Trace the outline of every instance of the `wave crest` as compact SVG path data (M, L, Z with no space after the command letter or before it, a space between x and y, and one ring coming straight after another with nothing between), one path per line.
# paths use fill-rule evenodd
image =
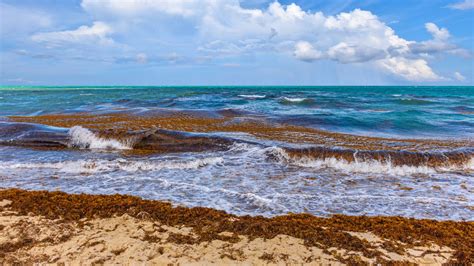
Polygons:
M118 140L112 139L103 138L96 136L93 132L88 129L84 128L80 126L75 126L70 129L68 133L70 137L69 147L72 147L84 149L113 149L122 150L131 149L131 145Z
M348 150L335 150L320 148L296 149L287 149L276 147L272 147L265 152L269 157L277 161L292 165L303 167L309 167L318 169L331 168L346 172L373 173L381 173L397 175L426 174L432 174L441 171L474 170L474 158L471 153L430 154L409 154L405 152L399 152L398 156L394 153L350 151ZM425 159L416 158L421 156Z
M189 169L196 169L211 165L218 165L224 163L224 159L220 157L210 157L206 158L202 158L189 160L152 161L129 161L125 159L107 160L87 160L65 161L50 163L0 163L0 169L54 169L61 172L68 173L86 173L90 174L94 173L114 171L119 170L128 172L145 171L158 171L168 169L182 170Z
M254 94L249 95L245 94L240 94L242 95L237 95L242 98L254 100L257 99L262 99L266 98L266 95L252 95Z
M297 105L302 104L310 104L314 102L314 100L310 98L299 98L285 97L281 97L280 99L280 103L285 104L293 104Z

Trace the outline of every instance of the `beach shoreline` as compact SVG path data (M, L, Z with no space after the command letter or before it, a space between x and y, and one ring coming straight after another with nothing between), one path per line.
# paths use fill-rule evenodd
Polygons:
M137 197L124 195L103 195L67 194L62 192L30 191L15 189L1 189L0 194L0 217L1 231L0 256L2 263L29 262L58 263L62 262L83 263L111 263L115 262L140 263L185 263L248 264L297 263L304 262L312 264L397 263L435 264L452 263L469 264L473 263L474 222L433 220L379 216L375 217L335 215L326 219L306 214L291 214L269 218L258 216L238 216L207 208L174 207L171 203L159 201L145 200Z

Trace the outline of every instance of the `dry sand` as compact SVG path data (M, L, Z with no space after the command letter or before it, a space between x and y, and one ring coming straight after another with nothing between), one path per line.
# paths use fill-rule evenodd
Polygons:
M342 264L341 259L357 254L362 263L374 263L375 259L366 258L362 254L338 248L330 248L326 250L317 247L305 245L303 239L281 234L271 239L256 238L251 240L246 236L239 236L237 241L229 241L216 240L186 244L182 239L198 238L191 227L179 226L168 226L144 217L140 219L125 214L108 218L82 219L78 221L67 221L60 219L50 219L37 215L22 215L10 208L12 201L3 199L0 203L0 246L3 250L0 254L0 264L12 264L17 262L49 264L66 263L67 265L92 264L96 263L103 264L159 265L176 264L188 265L192 264L253 265L282 264L338 265ZM386 260L425 265L440 265L449 261L452 254L452 249L435 245L420 247L411 247L402 255L384 249L385 240L369 232L348 232L352 235L369 242L378 250L382 252ZM232 233L223 232L222 235L232 236Z

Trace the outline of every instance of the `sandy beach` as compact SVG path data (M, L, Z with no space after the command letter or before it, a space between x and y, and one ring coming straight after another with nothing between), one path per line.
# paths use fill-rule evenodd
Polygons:
M440 265L446 263L468 264L473 263L474 223L409 219L397 217L355 217L338 215L330 218L321 218L303 214L293 214L271 218L231 215L214 209L175 207L165 202L143 200L136 197L120 195L76 195L59 192L31 191L7 189L0 191L0 262L4 264L25 263L108 264L208 264L235 265L300 264L325 265L387 263L430 265Z

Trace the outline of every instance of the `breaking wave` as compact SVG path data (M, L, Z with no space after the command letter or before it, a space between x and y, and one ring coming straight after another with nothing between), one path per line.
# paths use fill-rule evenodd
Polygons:
M396 175L429 174L446 171L457 171L461 170L468 171L474 170L474 156L470 153L455 153L423 154L403 152L383 152L357 151L341 150L341 151L322 148L292 149L286 149L277 147L267 148L266 154L269 158L286 164L304 167L309 167L319 169L330 168L344 172L363 173L382 173ZM416 157L424 157L422 159Z
M288 165L318 169L333 169L344 172L375 173L381 173L397 175L430 174L441 172L462 172L470 174L474 171L474 150L471 146L461 150L424 152L420 151L386 150L363 150L313 146L314 147L289 147L285 144L278 144L271 142L233 138L226 136L207 134L195 134L157 129L141 132L129 133L119 138L106 138L80 126L75 126L69 129L59 129L49 128L28 124L9 124L0 128L0 135L3 139L0 144L37 147L50 149L65 148L71 148L105 150L135 150L139 153L150 154L164 154L190 152L219 152L213 154L217 159L201 159L197 158L178 161L172 158L168 161L158 160L129 161L125 160L103 161L79 161L44 164L33 166L40 168L48 167L56 169L80 169L77 171L104 171L111 169L130 171L153 171L163 169L181 169L198 168L205 165L222 163L221 153L230 156L235 160L272 161Z
M121 141L113 139L102 138L97 136L91 131L87 129L80 126L75 126L70 129L68 133L70 137L70 141L69 146L77 148L86 149L113 149L122 150L131 149L131 145Z
M220 157L211 157L207 158L203 158L190 160L177 160L155 161L130 161L125 159L105 160L88 160L66 161L50 163L0 163L0 169L53 169L65 173L95 173L115 171L119 170L128 172L145 171L158 171L168 169L184 170L185 169L197 169L205 166L222 164L225 160Z
M239 97L247 99L262 99L266 98L266 95L250 95L242 94L237 96L239 96Z
M281 97L280 99L280 103L285 104L299 104L297 105L304 104L310 104L314 102L314 100L309 98L301 98Z

